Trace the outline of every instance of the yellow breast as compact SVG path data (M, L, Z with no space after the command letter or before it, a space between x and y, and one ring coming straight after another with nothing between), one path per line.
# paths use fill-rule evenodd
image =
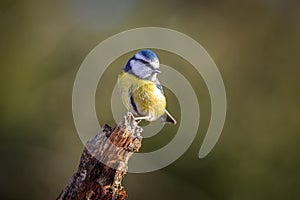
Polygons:
M138 110L138 114L142 116L146 116L151 115L151 121L157 119L165 113L166 104L166 100L164 95L154 82L140 79L126 72L122 72L118 78L118 85L121 92L121 97L124 104L127 109L132 112L137 114L133 109L130 103L130 97L132 96Z

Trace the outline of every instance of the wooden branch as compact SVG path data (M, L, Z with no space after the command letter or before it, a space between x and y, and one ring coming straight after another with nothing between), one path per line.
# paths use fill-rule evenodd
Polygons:
M135 121L131 113L127 113L115 128L113 129L106 124L99 133L88 141L83 151L78 169L62 192L60 194L57 200L84 200L82 199L91 200L121 200L126 199L127 195L125 189L121 186L121 182L127 170L127 166L128 160L134 152L137 152L141 146L142 138L140 134L142 130Z

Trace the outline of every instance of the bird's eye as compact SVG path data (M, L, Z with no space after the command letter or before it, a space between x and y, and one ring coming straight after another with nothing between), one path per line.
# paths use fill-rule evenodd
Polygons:
M146 66L150 68L153 68L152 65L148 64L150 63L145 63Z

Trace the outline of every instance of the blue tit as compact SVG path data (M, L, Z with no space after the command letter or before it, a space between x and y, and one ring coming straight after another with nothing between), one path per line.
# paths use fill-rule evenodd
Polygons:
M169 123L176 124L176 120L172 117L166 109L166 99L163 90L162 86L157 78L157 74L160 73L159 64L159 60L156 54L149 50L142 50L137 53L131 58L129 60L126 65L123 69L118 78L118 86L120 90L122 100L124 104L128 111L132 112L136 120L143 120L152 121L159 120L164 123Z

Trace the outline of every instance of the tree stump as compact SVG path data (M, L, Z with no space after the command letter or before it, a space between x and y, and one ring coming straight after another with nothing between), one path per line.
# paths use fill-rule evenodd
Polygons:
M111 128L106 124L99 133L88 141L83 151L78 169L57 199L61 200L121 200L126 199L127 194L121 183L122 180L128 168L127 163L132 154L140 149L142 138L140 134L142 130L137 124L131 113L127 113L115 128Z

